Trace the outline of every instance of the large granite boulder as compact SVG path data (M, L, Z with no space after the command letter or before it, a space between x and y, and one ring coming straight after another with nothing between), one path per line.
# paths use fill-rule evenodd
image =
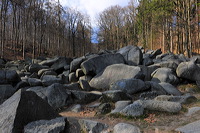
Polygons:
M0 85L0 104L5 100L9 98L10 97L15 93L16 89L12 87L14 86L10 85Z
M12 70L0 70L0 84L12 84L14 86L19 82L22 80L20 78L16 71Z
M146 84L150 84L151 88L150 86L152 92L155 92L159 95L164 95L168 94L166 90L159 84L155 82L149 81L147 81Z
M101 101L104 102L115 102L123 100L131 100L131 97L124 92L120 90L112 90L110 91L104 91L102 95Z
M144 81L151 81L152 77L151 74L156 70L161 67L158 65L157 65L143 66L145 65L141 66L140 66L142 70L142 72L144 76Z
M182 133L199 133L200 131L200 125L199 127L200 123L200 120L193 122L186 125L178 128L174 130Z
M170 61L163 61L159 63L156 64L164 68L169 68L173 70L173 71L177 71L176 70L178 66L181 62L177 60L178 61L172 60L168 60Z
M157 58L155 57L161 54L162 54L161 48L159 49L158 49L154 51L150 54L150 58L155 59L153 58Z
M120 113L126 116L130 116L134 117L143 115L144 109L144 108L141 102L139 101L135 101L134 103L127 106L122 110L121 109Z
M171 95L178 96L182 95L182 94L177 88L172 85L168 83L163 82L158 84L161 85L166 92Z
M133 94L139 92L144 91L150 88L149 87L149 86L146 85L145 82L139 79L121 79L123 80L119 80L115 82L110 85L110 90L120 90L125 92L129 94Z
M42 88L44 87L37 87L37 88L35 87L27 89L27 91L32 91L34 92L43 99L47 101L49 104L50 105L55 109L57 109L69 104L72 102L71 99L70 94L71 96L70 92L67 91L63 85L56 83L50 86L46 87Z
M74 91L71 91L73 99L75 103L86 104L93 102L101 97L102 94L97 92L92 92L78 91L72 90Z
M50 67L51 66L60 58L56 57L54 58L45 60L37 64L40 64L38 65L49 66Z
M3 133L18 133L23 131L25 125L26 125L31 122L39 120L48 120L53 119L59 116L49 104L38 96L33 92L31 92L23 91L19 90L11 97L2 104L0 106L0 131Z
M70 64L72 60L71 58L61 57L59 57L58 60L57 59L51 67L52 68L59 74L63 72L64 71L64 67L70 65Z
M152 75L152 80L150 80L158 83L163 82L164 82L172 84L177 84L179 83L179 79L177 78L176 74L172 69L168 68L159 68L153 72Z
M117 64L113 65L106 67L106 69L100 73L95 76L90 82L91 83L89 83L91 87L98 89L109 89L109 85L110 87L111 83L113 83L119 80L123 79L127 79L134 78L140 74L142 73L140 67L133 66L129 66L124 64Z
M81 130L87 133L99 133L108 127L108 125L95 121L83 119L80 119L79 121L80 127L81 125Z
M82 119L81 120L80 118L79 123L81 127L81 129L83 132L92 133L99 133L107 128L109 127L107 126L109 125L98 122L90 120Z
M28 78L28 82L30 86L42 86L42 81L40 79L34 78Z
M28 69L29 72L34 73L38 73L39 70L44 69L48 69L50 67L46 66L45 66L37 64L31 64Z
M176 96L162 95L156 97L155 100L161 101L165 101L178 102L182 104L187 104L195 101L198 99L196 97L189 95L191 94L185 94L187 95L180 96Z
M104 54L106 55L102 55L92 58L91 58L85 61L81 64L81 67L85 75L95 75L101 72L102 71L108 66L115 64L124 64L125 62L123 56L120 54Z
M200 112L200 107L193 107L189 108L187 113L186 116L193 116L191 115L198 113L196 112Z
M175 113L179 112L182 108L181 104L177 102L162 101L152 100L144 100L143 99L142 104L144 108L144 109L158 111L162 111L166 112Z
M138 65L142 64L143 55L141 49L139 47L131 45L124 47L118 50L120 51L116 52L119 53L124 56L124 60L125 59L127 64L132 65Z
M56 118L51 120L40 120L32 122L28 124L24 127L24 133L57 133L64 132L65 128L66 124L67 125L66 121L67 123L67 118L61 117Z
M113 133L141 133L140 129L136 126L130 124L124 123L118 123L118 124L114 126L114 128Z
M110 112L112 113L118 113L122 110L127 106L132 103L131 102L130 100L128 101L119 101L115 103L115 109Z
M78 57L80 58L73 59L73 60L70 64L70 72L76 72L77 69L80 68L81 63L85 60L85 57Z
M183 78L194 81L199 81L200 79L199 80L200 74L200 68L196 63L197 60L192 60L188 62L184 62L180 63L176 70L177 76Z
M43 86L49 86L55 83L62 83L62 81L63 83L62 78L52 75L45 75L44 77L43 75L41 79Z

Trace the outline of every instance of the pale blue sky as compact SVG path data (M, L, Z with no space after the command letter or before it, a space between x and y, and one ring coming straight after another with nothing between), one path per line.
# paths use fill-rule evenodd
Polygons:
M128 5L128 4L130 0L60 0L60 1L63 6L67 6L73 8L74 8L82 12L86 13L91 17L92 25L95 25L95 19L98 13L102 12L105 9L113 5L119 5L123 7L124 6Z

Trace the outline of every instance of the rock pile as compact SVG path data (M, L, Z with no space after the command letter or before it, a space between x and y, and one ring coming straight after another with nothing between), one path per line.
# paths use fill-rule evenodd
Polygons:
M116 108L110 113L118 113L129 116L139 116L143 115L144 110L150 110L170 112L179 112L182 108L181 104L186 103L189 98L195 99L195 97L184 95L175 87L183 82L194 82L200 87L200 63L197 58L193 58L189 59L182 55L175 55L171 53L163 54L161 49L148 51L144 52L140 47L130 45L122 48L117 51L106 51L96 54L88 54L82 57L72 59L64 57L46 58L41 58L29 60L17 61L7 61L2 59L0 63L1 68L0 73L0 131L7 132L40 132L44 131L51 132L65 132L70 131L70 125L67 119L59 116L57 111L65 107L75 104L86 104L99 100L103 103L115 103ZM79 120L79 129L89 132L100 132L109 127L105 124L87 120ZM114 132L129 132L133 130L136 132L140 132L139 128L130 124L120 123L114 127Z

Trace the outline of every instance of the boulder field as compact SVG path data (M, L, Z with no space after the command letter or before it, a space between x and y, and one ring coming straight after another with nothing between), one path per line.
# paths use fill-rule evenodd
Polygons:
M89 119L69 118L61 116L59 113L63 111L70 110L71 106L73 111L80 112L85 105L96 102L99 103L92 108L98 108L98 114L103 115L112 114L116 114L124 116L138 117L143 116L146 112L151 111L170 113L178 113L183 109L183 105L189 102L193 102L198 99L190 93L185 94L178 89L177 85L189 83L193 83L200 87L200 65L199 56L188 58L183 55L176 55L172 53L168 53L162 54L161 49L144 51L141 47L130 45L117 50L101 52L96 54L90 53L78 58L59 57L49 58L42 58L22 60L12 61L7 61L4 59L0 59L1 66L0 71L0 132L5 133L35 133L39 132L52 133L77 133L81 132L100 133L138 133L142 132L139 126L121 122L115 125L111 126L105 123ZM190 125L195 128L197 122L175 129L179 132L190 131Z

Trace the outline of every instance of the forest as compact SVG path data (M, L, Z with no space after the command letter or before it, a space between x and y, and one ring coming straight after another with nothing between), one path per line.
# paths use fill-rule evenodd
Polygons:
M5 49L12 49L14 57L15 59L20 54L24 59L28 56L27 53L31 53L31 57L35 58L42 55L51 56L59 55L60 56L76 57L102 49L111 50L118 49L127 45L132 45L143 46L144 50L151 49L156 49L160 48L165 52L172 52L176 54L184 54L189 57L196 53L200 53L200 0L130 0L129 4L125 7L118 5L109 7L97 15L96 20L98 30L94 30L93 23L88 15L70 7L64 7L61 5L59 0L0 0L0 54L1 58L5 58ZM92 43L93 35L97 34L97 44Z

